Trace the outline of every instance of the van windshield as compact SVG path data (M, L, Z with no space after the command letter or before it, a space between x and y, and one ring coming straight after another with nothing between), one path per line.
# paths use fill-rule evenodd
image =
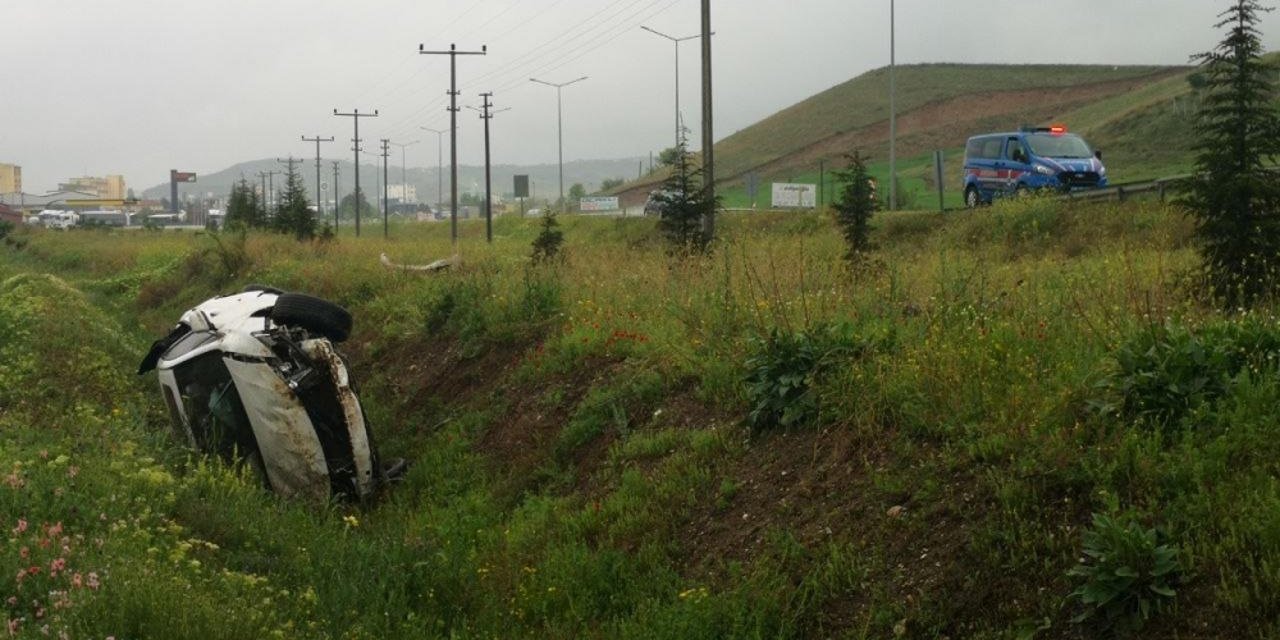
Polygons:
M1033 154L1042 157L1071 159L1072 158L1087 158L1092 157L1093 153L1087 144L1080 137L1073 134L1063 134L1055 135L1047 133L1038 133L1026 135L1026 141L1030 147Z

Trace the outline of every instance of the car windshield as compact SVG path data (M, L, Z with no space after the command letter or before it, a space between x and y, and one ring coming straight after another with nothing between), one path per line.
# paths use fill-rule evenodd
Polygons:
M1038 133L1025 136L1033 154L1044 157L1069 159L1074 158L1087 158L1092 157L1093 153L1087 144L1078 136L1071 134L1063 134Z

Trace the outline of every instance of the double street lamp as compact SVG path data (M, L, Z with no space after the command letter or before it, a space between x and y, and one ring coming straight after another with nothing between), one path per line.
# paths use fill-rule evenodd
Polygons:
M681 138L680 98L679 69L679 43L685 41L700 38L702 34L683 37L675 37L642 25L641 29L662 37L673 42L675 49L675 127L676 145L678 148ZM710 35L715 35L712 31Z
M437 134L438 138L438 191L437 204L438 210L432 213L438 215L443 209L443 174L442 151L442 139L443 135L450 132L449 130L440 130L428 127L424 127L420 126L419 129Z
M587 75L573 80L562 83L554 83L548 82L534 78L530 78L531 81L537 83L557 88L557 104L559 163L559 190L560 206L563 207L565 203L564 194L563 151L563 136L562 109L561 92L562 88L587 79Z

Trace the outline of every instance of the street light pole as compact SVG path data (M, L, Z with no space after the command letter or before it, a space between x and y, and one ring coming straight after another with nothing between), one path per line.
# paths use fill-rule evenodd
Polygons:
M890 165L889 186L889 211L896 211L896 96L895 73L895 0L890 0L890 51L891 55L889 77L890 89L890 140L889 161Z
M683 37L674 37L642 25L642 29L667 39L674 43L675 51L675 128L676 146L679 147L681 126L680 116L679 49L680 42L701 37L701 33L695 35ZM712 31L710 35L715 35Z
M562 88L587 79L587 75L574 80L562 83L554 83L548 82L534 78L529 78L533 82L557 88L558 145L559 175L559 200L561 208L565 206L564 191L563 158L563 140L562 107L561 92Z
M402 198L402 205L407 203L407 169L405 151L407 147L412 146L421 142L419 139L408 143L401 143L391 142L390 144L400 147L402 152L402 190L401 194Z
M443 190L443 175L442 152L442 138L443 134L448 133L448 130L439 130L427 127L418 127L423 130L438 134L438 187L437 208L442 210Z

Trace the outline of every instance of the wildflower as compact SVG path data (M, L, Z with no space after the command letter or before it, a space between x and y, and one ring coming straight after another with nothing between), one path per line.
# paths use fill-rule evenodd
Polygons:
M21 518L17 520L17 525L13 529L13 533L16 535L20 534L26 531L28 527L28 523L27 520Z
M59 521L53 525L48 528L47 534L50 539L58 538L62 534L63 530L63 524Z
M81 588L83 585L83 577L81 573L77 572L72 575L71 584L73 588Z
M10 636L16 636L21 627L21 619L7 619L7 631Z
M74 479L78 475L79 471L79 467L74 465L68 467L67 474L68 478Z
M98 589L100 585L98 575L94 572L90 572L87 577L86 585L92 590Z
M354 528L359 526L359 522L357 518L353 515L347 515L343 517L344 524L349 528Z
M55 577L60 572L64 570L66 565L66 559L60 557L51 561L49 567L50 576Z

